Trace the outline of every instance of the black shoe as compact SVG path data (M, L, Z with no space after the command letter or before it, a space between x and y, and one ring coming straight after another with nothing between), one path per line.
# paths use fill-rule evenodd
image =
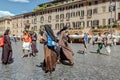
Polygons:
M44 72L46 73L50 72L48 71L48 70Z
M97 53L100 53L99 49L98 51L97 49Z
M55 69L54 67L52 71L55 71Z

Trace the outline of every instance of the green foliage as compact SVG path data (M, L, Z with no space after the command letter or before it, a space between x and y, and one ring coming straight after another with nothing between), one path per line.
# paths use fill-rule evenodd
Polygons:
M119 25L116 23L115 23L111 26L114 28L115 28Z
M57 5L60 5L62 3L60 2L58 2L53 4Z
M41 7L34 8L34 11L40 11L48 7L49 6L57 5L61 4L61 2L57 2L57 3L52 4L54 3L46 3L40 6Z
M44 4L40 7L34 8L34 11L40 11L44 9L48 6L48 4Z

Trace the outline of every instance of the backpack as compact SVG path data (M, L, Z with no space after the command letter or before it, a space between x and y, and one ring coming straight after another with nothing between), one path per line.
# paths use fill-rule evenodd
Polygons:
M50 46L51 47L55 45L55 43L49 35L47 33L47 46Z
M3 47L4 45L4 36L0 37L0 47Z

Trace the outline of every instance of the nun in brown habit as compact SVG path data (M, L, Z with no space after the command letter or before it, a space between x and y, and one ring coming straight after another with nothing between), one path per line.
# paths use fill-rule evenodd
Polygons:
M55 69L57 62L57 56L54 50L53 51L54 47L49 47L47 44L47 35L49 35L53 41L57 41L54 35L53 31L50 26L51 25L45 25L44 28L45 28L45 32L43 33L44 47L44 65L45 73L50 72L52 72L54 69L55 71Z
M68 33L67 29L69 28L66 27L62 27L64 28L59 31L60 36L59 41L59 46L61 47L60 60L61 61L65 61L63 60L67 61L65 60L69 61L70 65L73 65L74 64L73 57L74 54L68 42L68 36L67 38Z
M7 29L4 34L4 46L2 48L2 58L1 59L3 64L8 64L12 62L12 49L9 35L10 34L10 30L8 29Z

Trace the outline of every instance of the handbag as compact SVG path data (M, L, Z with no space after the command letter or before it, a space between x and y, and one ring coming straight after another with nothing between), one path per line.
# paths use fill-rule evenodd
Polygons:
M58 58L60 54L60 47L58 45L54 45L54 50L57 56Z

